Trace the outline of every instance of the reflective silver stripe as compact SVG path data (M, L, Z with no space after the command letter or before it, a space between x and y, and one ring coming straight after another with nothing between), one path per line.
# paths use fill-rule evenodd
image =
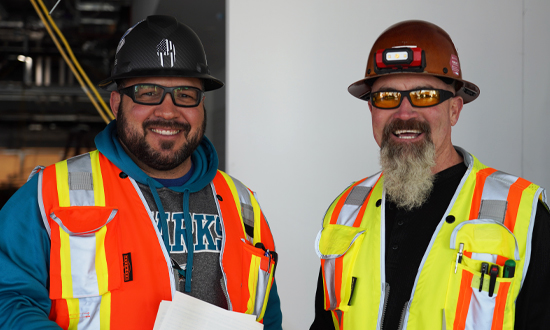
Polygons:
M78 236L70 235L69 237L70 247L71 271L73 295L74 298L96 296L100 295L95 264L96 252L96 236L93 234L87 234Z
M27 182L31 180L34 175L45 168L46 167L42 166L38 165L40 166L36 166L31 172L27 179Z
M254 315L259 316L261 313L264 302L264 300L266 297L267 288L269 283L270 272L266 272L261 269L258 269L258 276L255 300Z
M335 311L335 312L337 315L338 322L341 327L342 321L342 311L338 310Z
M100 329L100 309L102 296L97 296L93 297L87 297L78 299L80 314L79 322L77 328L79 330Z
M335 259L326 259L324 265L324 274L325 282L327 286L327 291L330 301L329 310L335 310L337 307L336 301L335 278Z
M74 298L88 297L100 295L98 283L96 269L96 235L92 232L106 225L115 217L117 210L113 210L104 224L93 230L81 233L76 233L71 231L66 228L61 219L56 216L53 211L50 216L65 232L69 234L72 284Z
M491 219L504 224L505 215L507 206L507 201L495 200L482 200L478 217L480 219Z
M517 181L518 177L500 171L496 171L487 177L484 185L481 200L481 204L478 216L479 219L492 219L499 222L504 223L504 218L506 210L508 193L511 185Z
M84 172L70 172L68 173L69 183L69 189L72 190L93 190L93 178L92 173Z
M482 200L506 200L510 186L517 181L518 177L500 171L496 171L487 177L484 186L482 196Z
M354 187L348 196L338 216L336 224L344 225L352 227L357 217L359 211L368 194L372 189L380 177L381 172L379 172ZM365 194L363 200L359 205L357 202L360 198L361 200L363 194ZM352 198L349 197L353 194Z
M239 198L241 205L241 215L244 223L250 227L254 227L254 214L252 205L250 197L250 193L247 187L238 180L232 177L231 178L236 188Z
M352 205L362 205L366 198L372 187L367 187L359 185L354 187L346 199L345 204Z
M95 206L94 191L93 193L92 175L91 158L89 152L69 159L68 158L67 163L69 182L69 193L71 206Z
M56 216L54 212L51 213L50 216L65 232L72 236L80 236L93 233L108 224L115 216L117 212L117 209L113 209L105 223L96 228L90 230L86 232L80 232L76 233L71 231L67 228L66 228L61 219L60 219Z
M498 294L497 290L491 298L486 292L477 290L471 290L470 304L466 310L469 311L466 316L465 329L492 329L494 311Z

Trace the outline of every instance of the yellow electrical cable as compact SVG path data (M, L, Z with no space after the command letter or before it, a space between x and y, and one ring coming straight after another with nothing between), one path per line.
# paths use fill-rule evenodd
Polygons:
M92 95L90 93L84 82L68 57L57 39L48 24L40 10L40 9L34 0L30 0L38 15L44 24L46 29L52 38L57 47L68 66L75 76L84 91L96 109L99 114L106 123L110 122L109 118L114 119L114 117L110 111L106 111L107 116L103 113L103 109L99 105ZM104 105L104 102L99 95L99 98Z
M114 119L114 117L95 87L91 82L85 72L81 67L78 61L74 55L70 46L66 40L64 36L55 23L52 18L42 0L36 0L39 4L46 15L47 18L54 30L58 35L65 47L71 59L86 82L95 95L102 107L106 114L112 119Z

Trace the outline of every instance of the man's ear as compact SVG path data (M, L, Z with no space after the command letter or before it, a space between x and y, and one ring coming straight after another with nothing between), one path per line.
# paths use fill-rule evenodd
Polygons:
M112 91L110 97L110 106L113 113L116 119L119 110L120 102L122 95L117 91Z
M454 126L457 122L459 118L464 103L462 97L458 96L451 99L450 118L451 126Z

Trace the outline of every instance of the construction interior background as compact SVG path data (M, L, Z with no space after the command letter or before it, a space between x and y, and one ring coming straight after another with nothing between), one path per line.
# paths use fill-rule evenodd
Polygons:
M93 137L107 125L86 94L56 46L31 1L27 0L1 0L0 8L0 206L4 204L17 188L26 182L28 175L36 165L49 165L65 158L83 153L94 149ZM225 69L225 0L209 0L204 2L186 1L76 0L43 0L48 12L55 8L50 16L67 42L83 70L93 85L109 76L116 48L121 37L128 28L149 14L171 14L192 27L203 41L212 73L223 80ZM207 105L209 116L209 136L216 146L223 167L224 161L224 129L225 123L224 90L208 98ZM98 89L98 93L108 106L109 93ZM39 0L34 3L40 5Z

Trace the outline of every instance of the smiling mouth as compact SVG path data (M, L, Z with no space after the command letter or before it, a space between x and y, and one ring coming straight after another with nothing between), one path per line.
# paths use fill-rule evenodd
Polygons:
M408 129L410 130L395 130L393 133L393 135L400 139L412 139L416 138L422 134L422 131L420 130Z
M168 136L179 134L180 130L178 130L162 129L152 128L151 131L158 134Z

